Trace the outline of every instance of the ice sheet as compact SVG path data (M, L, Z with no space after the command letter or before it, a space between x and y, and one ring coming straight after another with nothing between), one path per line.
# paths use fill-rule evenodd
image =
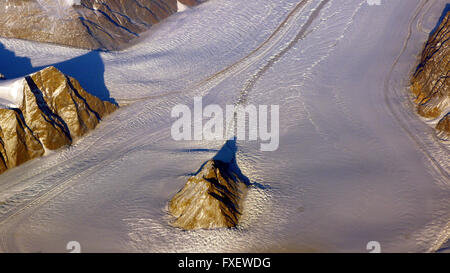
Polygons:
M155 252L306 251L365 252L368 241L379 241L383 252L408 251L412 252L435 251L448 239L450 228L450 193L448 147L435 138L433 130L416 115L406 88L410 71L414 68L416 58L446 1L382 1L382 5L368 5L366 1L318 1L247 1L231 0L209 2L175 15L156 27L136 46L119 53L98 53L105 73L100 83L86 82L87 88L104 83L111 97L126 106L104 120L96 130L69 149L27 163L0 176L0 250L5 251L48 251L65 252L67 241L80 241L83 251ZM250 181L263 186L251 188L245 202L243 219L239 228L185 232L168 226L167 202L184 184L189 176L220 149L224 142L212 141L175 142L170 138L171 108L180 103L193 106L193 96L204 96L204 104L233 104L243 99L252 104L280 104L280 148L274 152L261 152L257 142L238 141L237 164ZM75 73L76 62L88 52L21 41L0 39L6 49L18 56L30 58L31 68L56 63L70 63L64 73Z

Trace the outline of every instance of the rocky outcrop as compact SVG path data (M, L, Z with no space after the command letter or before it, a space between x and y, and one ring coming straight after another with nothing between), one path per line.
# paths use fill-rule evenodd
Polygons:
M119 0L29 0L3 0L0 10L0 36L38 41L89 49L118 50L122 49L138 38L140 34L177 11L177 0L141 0L137 1Z
M207 229L225 227L233 227L238 224L241 214L241 202L246 192L247 186L232 169L232 164L217 160L210 160L205 163L196 175L189 178L184 188L175 195L169 203L169 211L176 219L171 223L173 226L188 230L195 229Z
M449 124L450 114L450 46L450 11L443 17L442 21L435 31L431 34L423 50L421 57L420 63L412 77L411 82L411 90L415 96L415 101L418 106L418 113L422 116L426 118L439 120L436 127L441 138L450 138L450 128Z
M439 121L436 127L436 129L440 131L441 133L442 134L447 135L448 138L450 135L450 113L448 113Z
M41 143L26 125L22 115L21 115L20 111L9 109L0 109L0 173L19 165L29 160L40 156L45 153L44 149Z
M200 3L205 1L207 0L200 1L202 0L177 0L181 3L188 6L194 6L200 4Z
M76 80L65 75L52 66L24 78L20 87L15 92L21 92L12 97L18 98L16 106L0 109L0 173L19 165L31 159L44 155L47 150L54 150L72 144L74 140L96 127L103 117L115 110L117 106L109 102L103 101L85 91Z

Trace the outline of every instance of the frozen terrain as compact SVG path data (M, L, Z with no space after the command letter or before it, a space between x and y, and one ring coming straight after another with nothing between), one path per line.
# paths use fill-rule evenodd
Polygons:
M52 64L64 73L78 79L84 88L101 98L117 101L122 107L102 122L97 129L70 148L24 164L0 176L0 252L65 252L68 241L79 241L83 252L191 252L272 251L330 252L365 252L368 241L379 241L383 252L413 252L436 251L444 245L450 234L450 168L448 144L438 141L432 129L416 115L407 88L410 73L416 63L416 58L445 5L444 0L382 0L380 5L370 5L364 0L274 0L268 1L212 0L197 7L184 10L154 27L140 43L122 52L100 53L9 39L0 39L0 71L10 80ZM173 141L170 135L172 107L178 104L193 105L193 96L204 96L203 103L225 105L244 101L253 104L280 104L280 147L275 152L261 152L257 142L238 141L236 157L241 171L254 185L248 192L240 225L234 229L184 231L168 226L167 202L185 183L188 177L220 150L224 143L217 141Z

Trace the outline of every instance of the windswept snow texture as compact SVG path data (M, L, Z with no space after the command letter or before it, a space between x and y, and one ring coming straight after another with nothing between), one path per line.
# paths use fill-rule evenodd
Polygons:
M408 251L412 252L437 251L448 239L450 232L450 212L449 147L435 138L433 131L416 115L407 89L409 77L428 34L435 25L446 2L441 0L381 1L381 5L368 5L367 0L274 0L269 1L213 0L177 14L151 30L148 38L123 52L99 53L101 78L96 82L80 83L90 91L89 85L105 84L110 96L124 106L100 124L98 128L71 148L25 164L0 176L0 251L64 252L68 241L79 241L83 252L111 251L128 252L220 252L243 251L365 252L368 241L380 241L382 252ZM201 165L214 156L224 143L208 141L175 142L170 136L171 108L180 103L192 106L194 96L204 96L203 103L224 105L239 102L280 105L280 148L274 152L260 152L258 142L238 141L236 158L239 168L254 186L250 187L243 205L243 213L239 227L232 229L183 231L168 225L167 203ZM64 73L76 77L78 63L83 64L84 56L96 57L85 51L16 40L0 39L5 47L0 54L22 60L10 68L20 72L18 65L26 63L27 69L54 64ZM0 71L8 77L6 69L0 65Z

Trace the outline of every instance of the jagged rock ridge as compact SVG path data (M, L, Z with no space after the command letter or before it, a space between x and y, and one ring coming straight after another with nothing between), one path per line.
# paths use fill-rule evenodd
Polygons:
M85 91L75 79L65 75L52 66L23 78L22 99L17 107L0 109L0 173L19 165L31 159L44 155L47 150L55 150L64 146L72 144L75 139L94 129L103 117L117 109L116 105L101 100Z
M197 174L189 178L184 188L175 195L169 202L169 212L177 218L171 223L173 226L188 230L195 229L207 229L225 227L233 227L238 224L241 214L241 202L246 192L247 186L232 169L231 164L218 160L210 160L205 163Z
M450 67L450 46L449 42L450 36L450 12L447 12L440 24L430 36L422 52L420 63L412 77L411 82L411 90L416 97L415 101L418 106L418 113L425 118L434 119L438 120L436 128L440 137L446 139L450 138L450 81L449 77Z
M0 25L0 36L38 41L89 49L118 50L125 48L142 33L158 22L177 12L177 0L81 0L78 5L62 0L0 0ZM187 5L194 5L200 1L184 0L182 2Z
M194 6L199 4L207 0L202 0L204 1L200 0L177 0L180 2L185 5L190 6Z

